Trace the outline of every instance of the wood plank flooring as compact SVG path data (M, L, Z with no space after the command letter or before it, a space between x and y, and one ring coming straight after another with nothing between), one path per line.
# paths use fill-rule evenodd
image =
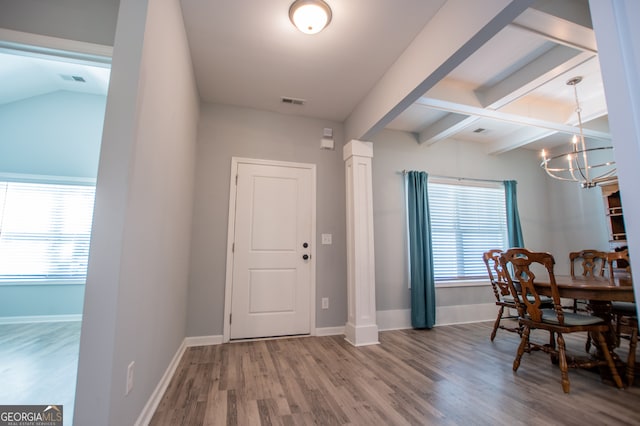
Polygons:
M517 373L511 371L519 339L517 335L500 330L493 344L489 339L491 323L472 324L438 327L431 330L400 330L380 333L380 345L355 348L347 343L342 336L296 338L247 342L188 348L152 420L151 425L342 425L547 425L551 424L578 425L585 424L640 425L640 388L638 384L623 391L602 383L598 374L584 370L570 370L571 394L563 394L560 382L560 370L541 352L526 354ZM568 350L577 354L584 354L584 336L566 336ZM538 330L533 337L544 344L548 337ZM627 357L622 349L619 355Z
M20 324L0 324L0 405L63 405L64 425L71 425L73 416L81 322L76 320L67 322L51 322Z

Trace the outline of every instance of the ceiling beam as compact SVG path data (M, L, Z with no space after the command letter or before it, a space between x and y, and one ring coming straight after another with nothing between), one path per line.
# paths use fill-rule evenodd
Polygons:
M464 0L447 0L416 38L367 95L357 106L346 121L345 126L347 140L356 139L369 139L453 70L530 6L534 0L485 0L481 2L471 2Z
M498 109L512 102L529 93L560 75L597 56L594 54L580 51L561 45L553 48L493 86L485 89L476 91L477 96L486 108Z
M480 119L480 117L464 115L455 113L449 113L444 117L429 126L421 131L418 136L418 143L422 144L431 145L439 141L450 137L469 126Z
M524 127L507 136L491 142L488 146L487 154L494 155L501 154L527 145L534 142L557 133L557 131L534 127Z
M431 98L421 97L415 104L443 111L459 114L468 115L527 126L535 127L573 135L579 132L579 128L575 126L524 116L466 105ZM611 141L610 133L583 128L584 137L607 141Z
M530 8L523 13L514 20L511 26L528 32L536 34L550 41L587 52L593 53L597 53L597 46L595 36L593 29L584 25L559 17L555 13L561 14L557 12L547 13L536 9ZM562 6L562 2L554 2L558 6ZM587 7L586 13L588 13L588 4Z

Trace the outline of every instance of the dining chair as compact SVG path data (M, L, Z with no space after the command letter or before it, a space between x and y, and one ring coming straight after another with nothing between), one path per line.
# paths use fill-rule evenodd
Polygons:
M635 359L638 336L638 320L637 307L635 302L623 302L613 301L611 304L611 312L615 322L615 327L616 345L619 346L622 339L629 340L629 351L626 369L626 375L627 383L630 387L634 383L635 367ZM614 278L618 275L627 276L631 275L630 260L627 248L623 250L606 253L609 277Z
M501 324L501 319L517 319L518 315L512 315L504 316L505 309L512 309L515 311L517 307L509 288L505 275L502 270L499 260L502 250L498 249L491 249L483 254L483 260L486 266L488 274L496 300L495 302L498 307L498 314L491 333L490 340L494 340L498 329L502 329L511 332L520 332L520 327L508 327Z
M569 253L570 265L570 274L572 278L576 277L575 265L579 262L583 273L580 275L587 277L604 276L605 268L607 264L607 254L602 251L591 249L587 249L576 252ZM573 305L569 307L574 313L579 311L586 312L588 301L584 300L573 299ZM586 306L581 309L580 306Z
M588 314L568 312L563 310L554 273L555 260L551 254L542 252L534 252L521 248L512 248L501 254L500 262L515 301L518 306L519 322L522 328L521 340L513 365L514 372L519 368L524 352L530 352L530 334L532 329L541 329L549 331L551 336L556 335L557 346L553 344L539 346L539 348L550 355L552 362L558 361L561 372L562 389L567 394L570 390L568 367L593 367L603 365L608 366L616 386L622 388L623 386L612 356L603 334L610 330L609 325L603 318ZM567 362L564 334L577 332L589 332L601 349L603 360L581 359L571 356L571 364ZM540 295L534 284L538 281L549 282L554 308L542 308L540 300ZM520 285L521 293L517 293L514 281L509 270L510 266ZM534 271L542 276L540 280L536 277Z
M610 277L613 277L620 274L627 275L631 274L630 261L628 249L623 249L625 250L608 252L607 251L606 256L607 270Z

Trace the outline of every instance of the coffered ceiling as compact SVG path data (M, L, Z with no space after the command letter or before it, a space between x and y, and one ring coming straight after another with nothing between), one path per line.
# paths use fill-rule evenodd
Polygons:
M384 127L413 133L417 143L428 145L454 139L482 143L491 154L519 148L539 149L565 143L578 128L573 88L565 82L578 75L584 79L577 87L587 140L610 140L605 99L587 0L326 0L334 12L330 25L317 35L299 33L289 21L288 10L292 0L180 0L199 93L203 101L344 122L348 137L368 138ZM56 90L69 90L106 94L108 69L81 64L38 62L35 58L9 57L0 51L0 76L9 86L0 90L0 104ZM450 52L446 50L469 31L470 37ZM429 74L419 67L435 61ZM302 105L282 102L283 98L301 100ZM84 84L73 76L86 76ZM468 30L479 21L478 29Z

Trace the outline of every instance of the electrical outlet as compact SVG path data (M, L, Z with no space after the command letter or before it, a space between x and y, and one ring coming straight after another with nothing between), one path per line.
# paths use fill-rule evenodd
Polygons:
M323 297L322 300L322 309L329 309L329 298L325 297Z
M134 375L134 368L135 362L133 361L128 365L127 369L126 384L126 391L125 395L129 394L133 387Z

